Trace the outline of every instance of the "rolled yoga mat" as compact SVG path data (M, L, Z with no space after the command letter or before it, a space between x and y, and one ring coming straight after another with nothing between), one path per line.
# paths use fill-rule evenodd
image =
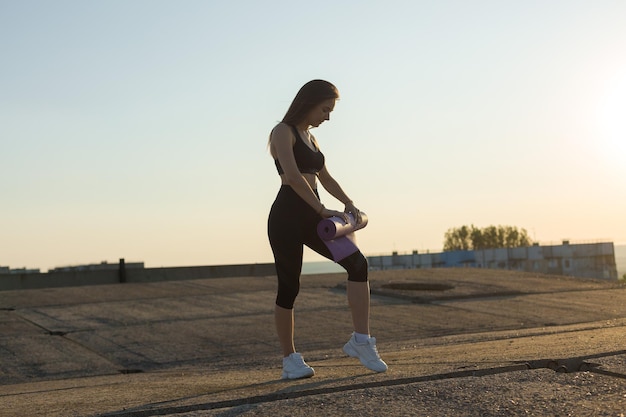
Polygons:
M335 216L321 220L318 224L317 229L318 236L322 239L330 251L335 262L338 262L359 250L356 244L355 231L364 228L368 222L367 214L361 212L362 221L357 224L354 215L348 212L349 222L347 223L340 217Z

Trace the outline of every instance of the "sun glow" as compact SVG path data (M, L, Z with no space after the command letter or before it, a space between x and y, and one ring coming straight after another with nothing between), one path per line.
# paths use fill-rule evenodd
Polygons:
M622 76L608 83L606 92L600 104L598 118L600 139L598 145L602 147L601 152L609 164L619 166L626 171L626 77Z

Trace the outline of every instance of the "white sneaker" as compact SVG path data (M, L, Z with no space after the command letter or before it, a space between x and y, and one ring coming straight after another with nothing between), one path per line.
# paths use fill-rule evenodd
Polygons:
M307 364L302 357L301 353L292 353L287 357L283 357L283 370L281 378L284 379L295 379L312 377L315 373L314 369Z
M376 340L374 337L370 337L365 343L356 343L355 334L353 333L349 341L343 346L343 351L349 356L358 358L363 365L369 369L376 372L385 372L388 368L386 363L379 356L376 346Z

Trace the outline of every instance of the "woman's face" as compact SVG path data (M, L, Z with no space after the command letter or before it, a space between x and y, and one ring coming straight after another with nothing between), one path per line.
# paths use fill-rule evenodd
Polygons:
M325 121L330 119L330 114L333 110L335 105L336 100L335 98L331 98L325 100L316 106L308 113L306 121L308 125L313 127L317 127Z

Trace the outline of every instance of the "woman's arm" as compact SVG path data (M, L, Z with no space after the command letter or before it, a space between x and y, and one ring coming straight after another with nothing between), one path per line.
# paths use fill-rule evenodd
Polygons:
M355 216L357 223L361 223L361 216L360 212L356 207L351 199L347 195L336 180L330 174L325 166L319 173L318 178L323 187L334 197L340 201L345 205L345 212L351 213Z

